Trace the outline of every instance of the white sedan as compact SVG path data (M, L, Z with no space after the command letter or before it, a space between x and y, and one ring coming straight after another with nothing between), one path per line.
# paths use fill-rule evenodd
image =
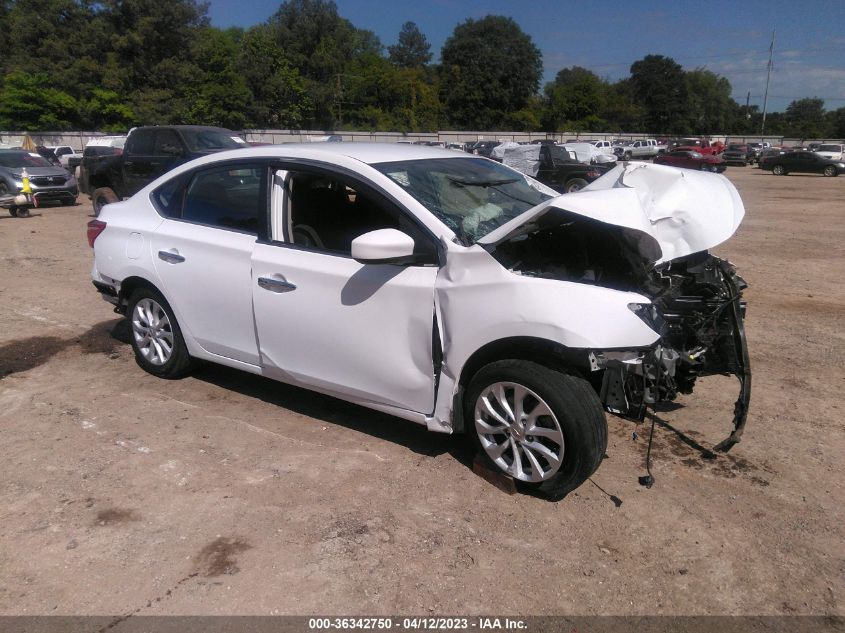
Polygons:
M185 375L200 361L211 361L318 391L420 423L437 432L466 432L491 465L524 484L558 499L585 481L599 465L608 442L604 410L641 420L647 405L689 392L699 375L733 373L742 384L732 435L721 448L736 444L743 430L751 385L743 329L742 281L729 263L709 255L707 249L732 236L745 212L735 189L724 177L647 164L619 166L581 192L560 196L528 177L486 158L419 146L341 143L274 146L235 150L192 161L169 172L126 201L110 204L88 226L88 240L94 249L93 282L101 295L129 317L136 360L145 371L164 378Z

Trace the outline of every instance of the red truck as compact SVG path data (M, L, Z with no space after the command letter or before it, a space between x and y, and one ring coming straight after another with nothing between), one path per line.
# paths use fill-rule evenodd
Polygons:
M672 140L669 145L670 150L677 150L696 151L704 155L717 155L722 153L725 148L725 144L719 141L712 142L707 139L698 137L690 137Z

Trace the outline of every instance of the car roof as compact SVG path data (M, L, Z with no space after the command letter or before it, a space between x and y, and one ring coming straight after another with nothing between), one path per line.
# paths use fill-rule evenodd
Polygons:
M474 158L480 160L484 159L468 154L462 154L440 147L433 147L422 145L410 145L394 143L369 143L353 142L331 143L316 142L310 143L272 145L236 149L216 154L217 159L234 157L247 152L253 157L264 157L324 159L330 162L334 156L341 155L368 164L372 164L413 160L444 158Z

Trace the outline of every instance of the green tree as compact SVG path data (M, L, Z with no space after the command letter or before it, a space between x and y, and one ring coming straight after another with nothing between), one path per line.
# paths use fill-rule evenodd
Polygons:
M828 124L828 134L833 138L841 139L845 140L845 106L838 109L827 113L826 117Z
M380 55L383 47L373 32L358 29L338 13L336 4L329 0L290 0L284 2L268 22L275 39L293 68L297 69L305 79L305 85L308 96L313 105L313 119L307 123L322 127L333 127L342 123L343 109L343 74L350 63L361 55L370 54Z
M411 68L423 67L431 61L432 55L427 39L414 22L409 21L403 25L398 38L398 44L388 47L390 61L400 67Z
M575 66L560 70L554 81L547 84L544 89L546 104L543 123L546 130L552 132L568 130L599 130L607 125L601 115L605 107L608 89L607 83L592 72L582 67Z
M49 87L48 75L37 73L32 74L18 71L7 74L0 85L0 129L34 131L56 131L70 128L77 111L77 102L72 96L55 88Z
M185 91L188 97L184 119L186 123L212 125L240 130L245 127L248 121L248 106L253 96L248 87L245 79L235 66L238 47L236 40L237 31L225 31L212 27L200 27L195 31L189 58L196 70L186 87Z
M422 68L399 68L380 56L371 54L361 56L354 60L343 77L344 119L351 127L370 130L423 131L433 131L438 128L440 109L436 86L427 80L427 74Z
M733 132L739 123L742 115L739 106L732 97L732 88L730 82L725 78L703 68L699 68L685 73L688 102L687 108L689 123L689 129L696 134L725 133Z
M452 125L465 129L501 129L510 123L509 114L522 110L537 91L542 71L542 56L529 35L525 34L512 18L500 16L488 16L478 20L469 19L456 27L443 46L441 53L441 89L444 104Z
M788 105L784 114L786 135L801 139L824 138L826 129L824 102L821 98L806 98L793 101Z
M607 128L613 130L621 132L626 131L635 131L641 129L644 112L642 105L637 101L634 95L631 79L625 78L609 86L608 95L601 116L607 123Z
M122 131L128 129L135 120L135 113L116 91L100 88L94 88L79 101L79 112L81 120L81 127L92 130L115 131Z
M296 68L289 63L282 48L275 39L271 28L265 24L250 28L241 38L236 63L237 70L244 79L252 94L252 98L246 108L253 125L264 128L299 128L311 115L311 103L307 95L303 79Z
M659 55L649 55L633 63L630 70L633 96L643 107L643 116L642 123L646 132L679 134L686 133L688 128L686 109L688 105L688 92L683 69L677 62L670 58Z

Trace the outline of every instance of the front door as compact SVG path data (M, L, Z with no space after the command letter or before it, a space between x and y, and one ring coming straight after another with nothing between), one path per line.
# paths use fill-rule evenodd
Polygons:
M252 293L261 364L267 375L289 382L298 383L353 400L386 404L421 413L432 413L434 402L433 353L434 286L437 273L436 254L428 265L361 264L350 257L351 239L377 228L396 228L412 235L416 241L429 239L398 209L344 176L314 170L278 174L273 191L273 239L255 246L252 264ZM430 246L420 242L422 251Z

